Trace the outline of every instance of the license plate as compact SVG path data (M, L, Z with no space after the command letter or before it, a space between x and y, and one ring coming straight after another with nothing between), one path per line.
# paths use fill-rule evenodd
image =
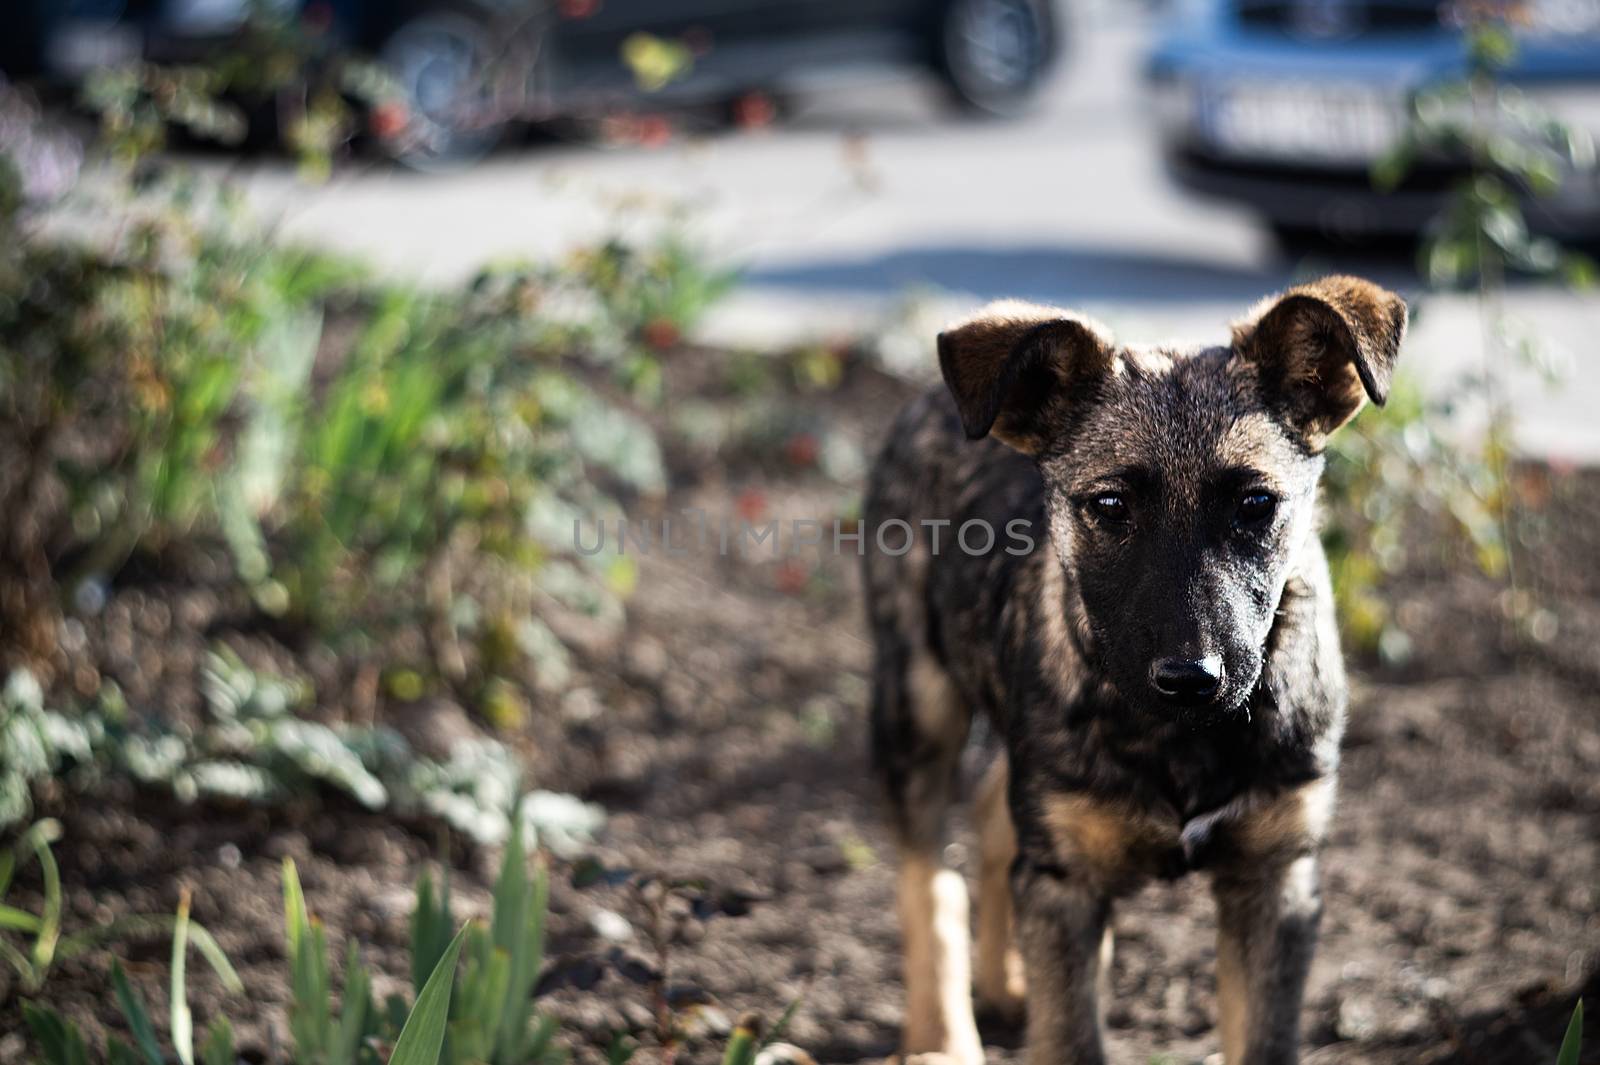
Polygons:
M1219 85L1202 94L1199 117L1200 132L1216 151L1233 157L1265 160L1357 164L1369 164L1393 148L1402 136L1407 118L1403 101L1397 93L1361 86L1328 87L1290 83L1274 84L1249 84Z

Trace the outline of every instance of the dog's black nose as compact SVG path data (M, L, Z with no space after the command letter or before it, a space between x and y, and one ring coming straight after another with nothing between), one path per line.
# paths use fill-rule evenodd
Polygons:
M1221 657L1213 655L1201 659L1167 658L1157 660L1151 667L1150 680L1153 688L1166 700L1177 705L1194 706L1209 700L1220 689L1223 673L1223 665Z

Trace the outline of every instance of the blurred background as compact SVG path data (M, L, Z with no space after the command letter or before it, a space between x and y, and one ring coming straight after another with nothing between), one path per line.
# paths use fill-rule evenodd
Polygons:
M382 1061L455 924L484 917L451 1008L450 1061L859 1061L893 1052L900 1015L891 862L864 756L865 644L853 558L794 536L793 520L853 529L863 475L894 409L936 378L930 340L945 321L993 297L1020 297L1089 311L1128 341L1213 340L1262 296L1326 271L1359 272L1406 295L1414 317L1394 398L1341 433L1329 455L1325 535L1356 680L1340 821L1329 851L1326 933L1306 1006L1309 1062L1553 1062L1574 1005L1600 972L1600 384L1593 254L1600 245L1600 1L1488 0L315 0L10 0L0 6L0 825L0 1058L70 1064L122 1037L188 1064L202 1039L221 1061ZM1121 1061L1215 1062L1212 921L1203 891L1181 884L1146 891L1120 916L1110 1033ZM717 551L718 528L780 523L770 549ZM525 941L505 938L521 891L543 917ZM206 965L173 966L172 929L189 926ZM997 1023L984 1031L996 1061L1019 1058L1019 1032ZM526 845L549 881L506 887ZM305 899L281 918L287 858ZM328 943L297 947L305 911ZM637 534L583 549L620 519ZM504 986L480 981L508 950Z

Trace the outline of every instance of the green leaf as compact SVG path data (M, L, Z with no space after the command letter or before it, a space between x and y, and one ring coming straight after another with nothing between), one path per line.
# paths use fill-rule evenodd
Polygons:
M607 1065L627 1065L638 1046L637 1042L624 1033L618 1032L614 1036L606 1051Z
M201 1049L201 1057L202 1065L237 1065L237 1056L235 1052L232 1026L226 1017L219 1016L213 1020L208 1029L206 1040Z
M329 1059L331 1065L347 1065L354 1062L367 1026L368 1014L371 1008L370 986L371 980L369 970L361 963L358 943L352 937L348 942L339 1031Z
M110 940L134 939L172 933L177 919L172 915L130 915L63 938L57 952L58 959L63 960L79 955ZM244 992L242 981L212 934L200 923L190 920L189 925L189 940L216 973L230 992L236 994Z
M109 1065L147 1065L146 1061L127 1042L115 1037L109 1037L107 1047L107 1058Z
M512 811L512 825L494 895L491 936L496 952L503 952L508 966L495 1010L494 1059L507 1065L527 1037L531 1013L531 991L541 965L548 878L542 867L534 880L528 877L520 809Z
M24 1001L22 1005L23 1020L42 1049L45 1065L90 1065L87 1049L81 1033L75 1025L47 1007Z
M35 981L35 969L30 959L19 950L7 941L0 939L0 957L14 968L23 982L30 985Z
M0 904L0 929L12 930L27 933L33 933L38 931L43 924L38 916L7 905Z
M300 952L302 939L308 924L307 912L303 892L293 858L286 857L283 862L282 873L285 919L286 945L291 959Z
M756 1031L759 1026L753 1017L748 1015L739 1021L729 1038L722 1061L722 1065L752 1065L759 1047Z
M331 994L329 988L325 933L320 923L309 918L302 888L293 859L285 858L282 872L285 916L285 932L291 982L290 1028L298 1057L307 1060L320 1059L329 1053L333 1038Z
M1578 1065L1581 1046L1583 1011L1581 998L1577 1003L1565 1035L1557 1060L1557 1065Z
M190 896L185 889L179 901L172 943L170 986L170 1016L171 1036L175 1052L182 1065L193 1065L193 1022L186 995L186 961L189 933Z
M63 898L59 870L49 843L60 836L60 823L53 821L41 821L32 827L24 837L32 846L40 864L45 898L40 927L32 951L32 958L36 971L36 982L42 979L53 959L60 933Z
M147 1065L165 1065L151 1020L143 1004L130 985L119 961L113 961L111 976L117 1000L128 1023L138 1049Z
M452 935L452 920L450 906L450 881L448 868L444 872L436 895L432 877L425 869L419 877L416 892L416 901L411 923L411 944L413 989L418 995L446 949Z
M560 1055L554 1052L553 1041L560 1025L554 1016L543 1015L533 1024L525 1042L514 1059L520 1065L539 1065L546 1062L558 1060Z
M803 1002L805 997L803 993L794 998L786 1008L778 1020L760 1041L760 1047L764 1048L778 1040L787 1029Z
M389 1065L437 1065L445 1036L456 963L467 933L464 926L454 937L428 979L402 1029L389 1061Z

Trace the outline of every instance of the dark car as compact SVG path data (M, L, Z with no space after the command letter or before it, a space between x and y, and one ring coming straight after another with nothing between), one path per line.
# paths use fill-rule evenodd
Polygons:
M954 103L978 113L1005 114L1022 108L1043 80L1059 49L1060 26L1052 0L401 0L279 0L276 7L300 12L354 47L379 57L407 103L405 121L389 131L392 148L414 163L469 158L487 149L512 122L590 114L615 106L638 106L641 97L671 105L710 103L849 75L853 69L895 67L931 71L941 79ZM12 52L67 78L128 54L191 54L199 47L224 47L229 26L242 23L249 0L41 0L11 5ZM20 49L23 28L36 43Z
M1179 4L1148 58L1147 70L1169 171L1180 185L1198 194L1250 207L1286 236L1358 237L1418 234L1437 213L1462 169L1461 161L1437 156L1413 168L1399 188L1383 194L1374 188L1371 167L1401 138L1418 92L1463 78L1468 60L1463 33L1453 21L1452 4L1438 0L1195 0ZM1533 0L1523 6L1515 54L1503 77L1534 104L1575 127L1600 135L1600 0ZM1557 193L1528 201L1529 221L1543 231L1563 237L1590 238L1600 233L1600 179L1592 169L1569 168Z

